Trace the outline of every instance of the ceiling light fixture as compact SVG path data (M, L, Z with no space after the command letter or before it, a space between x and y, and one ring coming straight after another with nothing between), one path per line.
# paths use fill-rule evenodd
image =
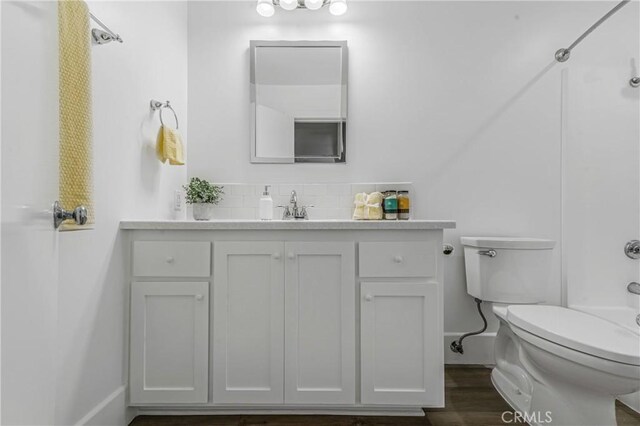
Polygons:
M261 16L266 17L270 17L274 15L275 11L274 4L272 0L258 0L256 8L256 10Z
M324 2L323 0L304 0L304 4L307 9L312 10L317 10L321 8L323 6Z
M346 0L258 0L256 8L257 12L262 16L266 17L270 17L274 15L276 6L288 11L299 9L318 10L325 6L329 6L329 10L332 15L339 16L345 14L348 8Z
M294 9L298 8L299 4L298 5L298 0L280 0L279 2L279 6L284 9L288 11L294 10Z
M330 3L329 9L331 14L338 16L342 15L346 12L348 8L346 0L331 0Z

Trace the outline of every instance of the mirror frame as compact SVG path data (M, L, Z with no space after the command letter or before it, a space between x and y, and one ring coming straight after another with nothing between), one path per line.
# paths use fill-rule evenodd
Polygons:
M269 157L256 157L256 150L257 139L256 112L257 105L256 100L256 48L263 47L334 47L341 48L342 81L347 87L344 94L344 109L343 114L346 127L348 105L348 49L346 40L334 41L277 41L251 40L249 53L250 59L250 122L251 144L251 163L284 164L295 164L295 157L288 159ZM327 163L330 164L346 164L346 162L341 163Z

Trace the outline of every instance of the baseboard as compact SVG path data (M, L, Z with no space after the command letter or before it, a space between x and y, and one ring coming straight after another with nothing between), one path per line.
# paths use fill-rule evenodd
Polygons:
M126 393L126 385L122 385L113 392L91 410L81 419L77 422L75 426L126 426L133 417L127 420Z
M465 333L444 333L444 358L446 364L469 364L490 365L494 364L494 343L497 332L488 332L478 335L465 338L463 343L464 349L464 354L454 353L450 348L451 342L460 338Z
M425 415L421 407L341 407L337 406L317 407L294 407L290 406L286 407L227 407L190 407L179 408L167 407L138 407L137 412L138 415L239 415L332 415L381 416L408 416L421 417Z

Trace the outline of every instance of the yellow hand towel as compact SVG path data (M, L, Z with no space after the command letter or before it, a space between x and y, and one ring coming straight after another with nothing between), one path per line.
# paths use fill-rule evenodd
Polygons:
M170 165L184 165L184 160L183 147L180 135L178 131L165 126L161 126L158 132L156 147L156 152L159 159L164 164L168 159Z
M355 206L353 216L353 220L359 220L366 219L364 212L364 208L366 201L367 193L361 193L355 194L354 199L354 204Z
M365 218L371 220L377 220L382 219L383 214L382 209L382 202L384 197L382 193L378 192L374 192L367 195L365 210Z
M59 77L59 199L63 207L71 210L80 205L84 205L88 211L88 220L86 225L80 226L66 222L62 224L60 230L91 229L95 221L92 192L92 105L91 82L91 63L89 13L88 7L84 1L59 1L58 6Z

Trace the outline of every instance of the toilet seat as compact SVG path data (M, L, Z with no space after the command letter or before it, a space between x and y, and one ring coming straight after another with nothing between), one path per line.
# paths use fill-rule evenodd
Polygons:
M636 366L640 366L640 335L629 330L595 316L582 312L558 306L536 305L509 305L507 309L507 321L513 325L529 333L559 345L597 357L612 361Z

